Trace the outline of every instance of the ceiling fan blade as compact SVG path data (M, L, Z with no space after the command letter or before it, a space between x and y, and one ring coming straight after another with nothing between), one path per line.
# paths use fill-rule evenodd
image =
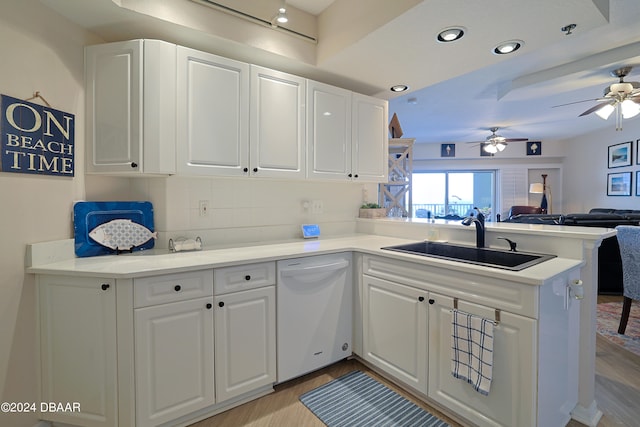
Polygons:
M507 138L503 141L506 142L519 142L528 141L528 138Z
M562 104L557 105L550 107L553 108L560 107L577 104L579 103L590 102L600 102L609 100L609 98L599 98L595 99L590 99L578 101Z
M615 100L604 104L599 104L592 107L581 114L578 116L581 117L590 114L600 109L606 105L613 105L617 102Z

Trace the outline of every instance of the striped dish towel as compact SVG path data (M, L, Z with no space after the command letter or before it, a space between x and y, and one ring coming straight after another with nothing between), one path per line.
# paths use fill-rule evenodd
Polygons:
M477 316L454 309L452 321L452 375L457 378L462 379L472 385L475 390L484 395L489 395L492 378L493 350L493 337L494 321Z

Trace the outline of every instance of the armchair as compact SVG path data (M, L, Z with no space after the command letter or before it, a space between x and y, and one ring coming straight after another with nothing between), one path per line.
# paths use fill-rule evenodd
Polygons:
M619 244L622 263L623 293L624 298L621 319L618 331L619 334L624 334L626 329L632 302L632 300L640 300L640 227L622 225L616 227L618 244Z

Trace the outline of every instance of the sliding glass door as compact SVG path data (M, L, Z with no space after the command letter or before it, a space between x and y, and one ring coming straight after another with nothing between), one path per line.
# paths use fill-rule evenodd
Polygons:
M461 219L469 215L476 206L485 214L487 221L493 221L493 213L492 208L495 204L495 171L435 171L413 172L412 181L413 217L422 218Z

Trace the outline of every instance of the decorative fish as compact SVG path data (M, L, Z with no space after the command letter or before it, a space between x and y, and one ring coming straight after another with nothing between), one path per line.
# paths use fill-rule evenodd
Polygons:
M99 244L106 247L119 251L126 250L130 250L134 247L142 245L151 239L157 239L157 232L152 232L141 224L136 223L129 219L116 219L109 222L104 223L98 226L89 232L89 237Z

